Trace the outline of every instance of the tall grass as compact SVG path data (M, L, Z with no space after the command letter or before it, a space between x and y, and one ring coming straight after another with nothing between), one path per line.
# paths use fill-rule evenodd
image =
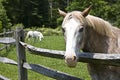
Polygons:
M88 73L87 68L85 63L81 63L79 62L77 66L75 67L77 68L71 68L67 67L67 66L64 61L64 59L59 59L46 57L30 54L28 53L31 53L26 50L27 62L29 63L40 64L51 68L57 70L70 74L75 76L86 80L90 80L90 77ZM26 43L28 43L34 46L44 48L50 49L61 50L65 50L65 46L63 37L61 36L45 36L43 40L41 42L37 40L36 41L32 40L30 41L26 40ZM0 63L0 74L9 78L12 80L18 80L18 71L17 66L6 64ZM36 73L32 71L28 70L28 80L55 80L51 78L50 78L40 74ZM15 60L17 61L16 50L15 46L12 46L6 53L5 49L4 51L0 51L0 56L4 56Z

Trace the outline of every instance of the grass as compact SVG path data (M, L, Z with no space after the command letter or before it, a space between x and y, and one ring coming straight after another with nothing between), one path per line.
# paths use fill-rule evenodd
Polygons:
M45 57L31 54L30 55L28 51L26 51L27 61L28 63L39 64L49 67L53 69L61 71L75 76L86 80L90 80L90 77L88 73L87 68L85 63L82 63L78 62L78 66L77 64L76 68L71 68L67 67L67 66L64 61L65 60L60 59ZM50 49L61 50L65 50L65 46L63 37L61 36L45 36L44 40L40 42L39 41L35 41L35 43L33 40L29 41L26 40L26 42L34 46L44 48ZM11 79L12 80L18 80L18 71L17 66L6 64L0 63L0 75L6 76L7 77ZM11 46L7 52L5 50L1 51L0 52L0 56L4 56L17 61L16 50L15 46ZM34 72L29 70L28 71L28 80L55 80L51 78L50 78Z

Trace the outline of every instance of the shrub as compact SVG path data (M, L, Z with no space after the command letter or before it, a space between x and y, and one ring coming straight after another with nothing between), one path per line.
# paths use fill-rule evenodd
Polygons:
M0 29L4 28L8 28L6 29L10 28L11 24L9 21L8 17L6 13L6 9L5 11L3 4L2 6L2 0L0 0L0 20L3 27Z
M16 24L10 28L13 29L15 30L17 27L23 27L24 29L24 25L21 23L17 24Z
M2 30L2 22L0 20L0 33Z

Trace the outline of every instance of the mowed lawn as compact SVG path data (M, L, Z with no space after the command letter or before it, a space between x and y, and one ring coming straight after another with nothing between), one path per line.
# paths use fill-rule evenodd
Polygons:
M28 63L39 64L49 67L53 69L61 71L75 76L81 78L85 80L90 80L90 77L87 70L87 65L85 63L81 63L79 62L77 66L75 68L71 68L67 67L67 66L64 61L64 59L60 59L45 57L32 54L30 54L30 52L26 50L27 61ZM32 45L37 47L50 49L59 50L65 50L65 44L64 40L62 36L45 36L43 40L41 42L36 40L36 41L31 40L31 41L26 40L26 43L28 43ZM18 70L17 66L8 64L0 63L0 75L1 75L5 76L12 80L18 80ZM11 46L10 49L9 47L7 53L6 50L0 51L0 56L7 57L9 58L17 61L17 57L16 50L15 46ZM28 70L28 80L56 80L45 76L32 71Z

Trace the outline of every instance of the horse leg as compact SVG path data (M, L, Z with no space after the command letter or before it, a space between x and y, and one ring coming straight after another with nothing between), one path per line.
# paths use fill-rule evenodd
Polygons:
M114 68L116 69L120 67L115 67L111 66L113 67L111 68L109 68L109 66L104 65L92 64L88 64L88 69L91 76L92 80L119 80L120 78L120 71L116 71L113 69L111 69Z
M41 35L39 38L40 42L41 40Z

